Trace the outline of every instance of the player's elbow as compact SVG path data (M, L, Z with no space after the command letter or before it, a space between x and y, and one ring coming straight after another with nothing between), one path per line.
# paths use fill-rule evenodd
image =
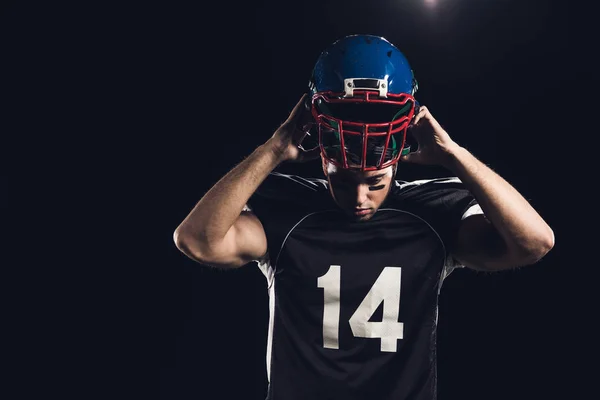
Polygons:
M524 265L531 265L537 263L551 251L555 243L554 231L546 225L546 229L542 230L538 233L529 235L528 237L512 244L511 249L515 258L519 259L519 262Z
M174 230L173 235L173 240L178 250L182 251L183 253L187 246L188 241L187 239L181 227L181 225Z
M178 250L197 263L219 269L232 269L240 267L251 261L250 259L246 259L239 256L232 251L228 241L226 240L216 243L209 244L193 234L182 229L176 229L173 235L174 242Z
M208 252L202 244L202 241L197 237L179 226L173 233L173 240L176 248L192 260L202 264L207 264L207 257L206 255Z
M547 227L547 231L545 235L543 237L540 242L539 248L540 254L540 258L544 257L544 256L552 250L555 244L555 235L553 230L549 227Z
M548 233L544 235L541 235L535 239L537 240L532 241L524 252L525 254L524 258L526 259L527 264L533 264L538 262L548 254L553 248L555 243L555 239L553 231L549 229Z

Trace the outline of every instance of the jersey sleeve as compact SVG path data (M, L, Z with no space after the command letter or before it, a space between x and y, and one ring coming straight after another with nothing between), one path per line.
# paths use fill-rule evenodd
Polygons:
M474 196L457 177L452 177L406 182L398 182L398 192L402 205L422 218L436 231L444 243L447 253L452 253L460 225L462 220L474 214L483 214L482 210Z
M285 237L302 216L321 206L326 203L327 187L323 180L314 178L305 178L294 175L283 174L278 172L272 172L259 187L256 192L252 195L247 203L247 208L258 217L262 224L267 238L268 248L268 257L275 261L282 245Z

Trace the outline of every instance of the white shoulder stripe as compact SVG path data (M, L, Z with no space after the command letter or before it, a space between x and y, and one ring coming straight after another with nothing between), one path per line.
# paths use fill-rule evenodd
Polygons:
M310 189L314 191L317 191L317 184L308 180L304 180L300 179L300 177L293 175L280 173L278 172L272 172L271 174L275 176L285 177L286 178L297 183Z
M293 176L289 176L288 178L294 181L299 184L304 186L314 191L317 191L316 187L310 186L305 182L300 180Z
M470 216L480 214L484 214L484 213L479 204L475 204L466 210L461 219L462 220L463 220Z
M458 177L449 177L447 178L441 178L425 179L399 183L399 187L402 188L413 186L418 186L429 183L439 184L456 183L463 183Z

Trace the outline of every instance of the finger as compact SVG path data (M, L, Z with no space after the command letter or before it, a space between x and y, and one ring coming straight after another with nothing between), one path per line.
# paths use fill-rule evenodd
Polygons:
M311 137L311 128L312 130L314 124L310 122L307 122L303 124L299 123L302 121L297 121L299 122L295 125L296 131L295 137L299 138L297 141L300 145L307 136Z
M310 136L309 132L303 129L297 128L299 129L299 133L298 140L295 142L298 143L298 146L302 146L302 142L305 140L306 136Z
M413 121L413 125L417 125L420 120L426 116L428 110L426 106L420 106L419 111L415 116Z
M406 132L407 134L407 141L411 140L414 142L419 143L419 129L421 128L420 124L418 127L416 124L413 119L413 121L408 127Z
M311 112L306 110L301 110L297 122L297 126L304 132L310 132L310 131L314 124L314 121Z
M291 125L292 124L299 130L303 132L309 132L314 124L314 119L310 110L307 110L303 105L301 108L296 110L292 113L288 119L287 123Z
M401 156L400 160L403 162L414 163L419 163L421 158L421 151L417 151Z
M311 161L320 157L321 151L320 146L317 146L311 149L307 150L306 150L301 146L299 146L300 151L301 151L297 159L301 162Z
M436 131L443 130L443 128L431 113L427 107L423 106L420 108L423 110L423 114L419 116L419 120L426 119L431 125L434 129Z
M305 99L307 95L308 94L304 93L294 107L289 116L286 122L289 122L293 120L300 114L302 114L301 111L305 110L304 103Z

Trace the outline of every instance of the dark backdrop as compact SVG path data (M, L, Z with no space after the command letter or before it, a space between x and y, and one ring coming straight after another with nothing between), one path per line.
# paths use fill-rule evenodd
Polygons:
M40 319L30 344L39 375L26 375L28 382L40 376L64 393L85 399L104 393L100 398L223 399L264 399L266 387L265 352L268 311L266 281L254 264L232 272L219 272L192 262L176 249L171 236L175 228L212 184L271 135L305 90L314 61L325 46L346 34L367 33L385 36L406 54L421 85L416 97L428 107L453 138L514 185L555 229L557 246L538 265L490 275L459 269L445 281L440 300L439 341L439 399L574 399L593 378L586 363L595 361L585 338L594 322L593 293L583 287L593 283L594 260L582 253L588 244L577 223L593 232L586 191L593 183L574 168L589 142L579 140L581 132L592 133L596 100L590 85L597 82L591 62L595 41L593 20L585 10L547 1L499 0L310 1L78 3L12 2L2 8L2 56L7 141L34 159L31 166L42 183L31 209L39 212L45 201L54 201L52 228L43 241L61 238L60 253L37 277L58 278L65 289L28 303ZM403 180L446 175L444 170L406 165L398 173ZM317 163L281 167L282 171L322 176ZM61 274L60 260L73 261L74 269ZM3 211L8 211L12 196L3 193ZM51 300L59 300L61 313L50 307ZM76 228L64 224L69 216ZM47 378L54 371L60 378Z

